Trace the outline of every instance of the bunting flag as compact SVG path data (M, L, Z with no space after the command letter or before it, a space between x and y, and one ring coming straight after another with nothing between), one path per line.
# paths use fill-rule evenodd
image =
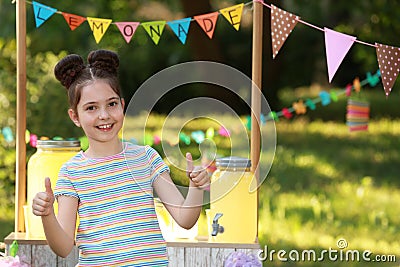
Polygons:
M182 43L183 44L185 44L187 37L191 21L191 18L183 18L185 19L175 20L170 22L166 22L178 38Z
M400 48L395 47L381 44L375 43L377 57L382 79L382 81L386 96L388 96L390 93L399 73L400 63Z
M218 12L212 12L214 13L210 13L196 16L193 17L210 39L212 39L216 27L216 23L218 18Z
M62 14L68 25L73 32L77 27L79 27L85 20L86 22L86 18L81 16L76 15L63 12L62 13Z
M369 103L366 101L355 99L349 98L348 101L347 106L346 123L349 127L350 132L351 131L356 131L367 130L368 128L369 114L370 110Z
M112 21L111 19L107 19L97 18L87 17L87 20L92 31L96 42L98 44L104 35Z
M358 77L356 77L353 81L353 87L355 91L355 92L359 93L361 90L361 85L360 81Z
M150 37L156 45L157 45L160 39L164 29L166 22L167 21L153 21L149 22L140 23L144 28Z
M57 9L44 5L35 1L32 1L33 8L36 26L37 29L55 13L57 12Z
M292 106L295 111L297 115L304 114L306 113L306 106L304 104L303 100L299 100L298 102L293 103L293 105Z
M244 3L222 9L219 10L221 14L225 17L232 26L238 31L240 26L242 14L243 12Z
M115 22L114 24L116 25L127 43L130 43L131 39L140 23L138 22Z
M271 34L272 40L273 58L275 58L284 43L296 25L299 19L299 17L276 7L277 6L271 5Z
M330 93L329 93L326 91L321 91L319 94L321 100L321 104L324 106L328 105L332 102L331 101Z
M326 54L328 70L329 82L331 82L339 66L355 41L375 48L382 78L382 82L386 96L389 95L400 71L400 48L377 43L371 44L357 40L357 38L352 36L333 31L327 28L323 29L301 20L299 16L292 14L273 5L269 5L260 0L254 0L271 9L271 30L273 59L277 56L284 43L298 22L306 25L325 33ZM238 32L240 27L242 15L244 7L254 2L248 2L221 9L215 12L182 19L168 22L168 24L174 33L183 44L185 44L192 19L196 21L209 38L212 39L216 28L217 19L220 13ZM36 28L40 27L43 23L49 19L55 12L63 15L68 25L72 31L79 27L86 19L98 44L113 21L110 19L84 17L64 12L60 12L56 9L42 4L35 1L24 1L33 6ZM114 23L118 27L126 42L129 43L139 25L142 25L152 40L157 45L163 32L166 21L154 21L145 23L133 22L118 22ZM372 76L371 85L380 81L376 76ZM307 103L304 104L308 107Z
M331 83L332 79L344 58L352 46L356 38L352 36L334 31L329 29L325 27L324 29L325 37L325 43L327 62L329 81Z

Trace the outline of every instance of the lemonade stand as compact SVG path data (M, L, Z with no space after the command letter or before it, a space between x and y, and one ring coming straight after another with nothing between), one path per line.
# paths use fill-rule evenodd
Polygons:
M258 166L260 155L260 140L261 80L263 7L260 2L254 1L253 30L252 91L251 159L236 158L236 157L217 159L217 171L213 174L210 192L211 202L206 221L208 229L207 234L200 236L196 224L194 229L183 231L177 228L165 212L161 203L154 202L163 234L174 233L166 237L169 261L169 265L174 267L179 266L191 267L196 266L223 266L225 259L234 251L257 254L260 248L258 241L258 219L257 215L258 199L258 190L250 190L254 181L258 183L259 173ZM26 171L26 145L25 141L26 119L26 14L25 1L16 1L17 20L17 122L16 145L17 155L15 227L15 231L5 238L6 253L14 241L19 242L18 255L32 266L75 266L78 259L78 250L76 246L67 258L60 258L52 252L43 236L39 222L30 216L28 200L43 186L40 182L34 180L33 176L38 177L49 176L54 184L61 164L70 158L80 148L75 141L66 142L39 142L37 154L31 158Z

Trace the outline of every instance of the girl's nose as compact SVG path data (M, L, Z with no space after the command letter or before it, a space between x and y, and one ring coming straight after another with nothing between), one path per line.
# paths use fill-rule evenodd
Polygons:
M98 118L101 120L104 120L109 118L109 114L106 109L100 109L99 116Z

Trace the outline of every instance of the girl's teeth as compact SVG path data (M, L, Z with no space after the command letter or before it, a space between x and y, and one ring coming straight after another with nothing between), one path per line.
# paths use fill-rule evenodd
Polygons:
M111 128L111 125L103 125L99 126L99 128L104 129Z

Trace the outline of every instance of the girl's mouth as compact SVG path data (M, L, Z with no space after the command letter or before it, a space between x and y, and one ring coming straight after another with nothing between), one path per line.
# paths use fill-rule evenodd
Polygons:
M103 124L105 125L100 125L95 127L103 131L108 131L112 129L113 125L114 124Z

